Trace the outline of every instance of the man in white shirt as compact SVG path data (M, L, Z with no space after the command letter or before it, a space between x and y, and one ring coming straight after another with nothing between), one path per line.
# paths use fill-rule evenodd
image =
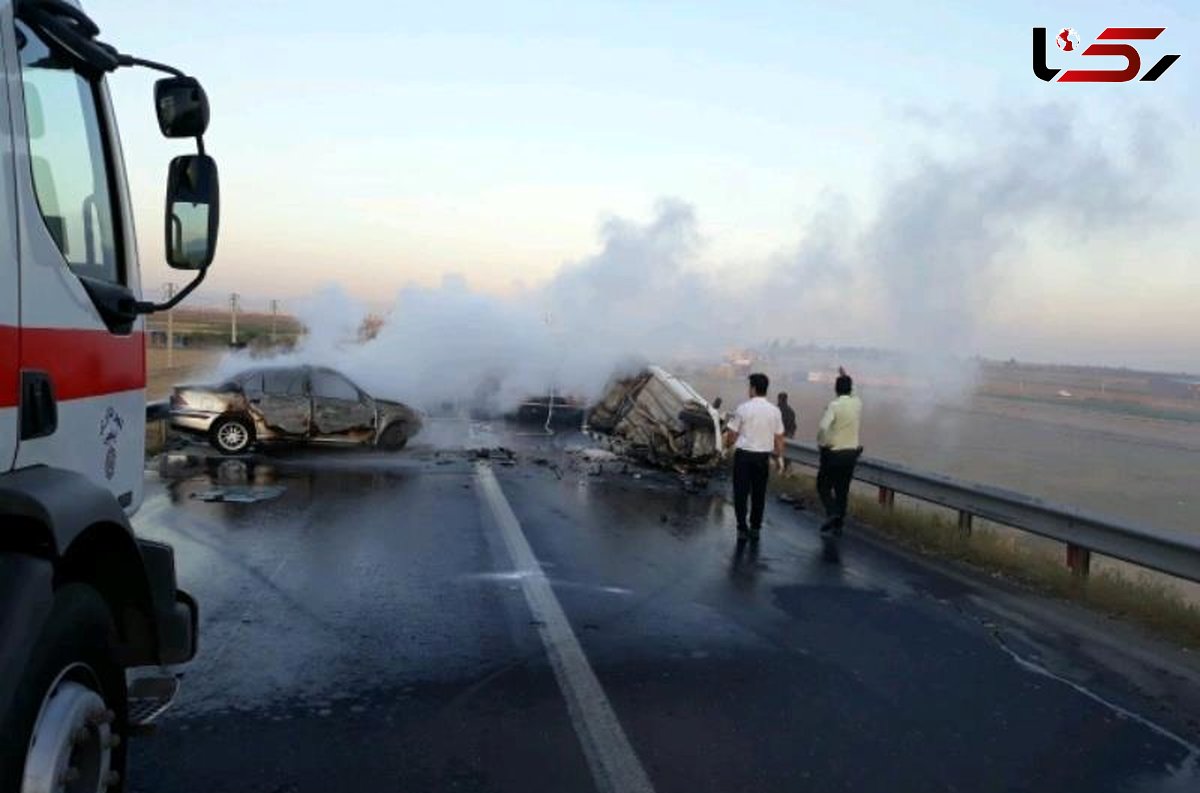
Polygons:
M769 381L765 374L757 373L749 375L749 400L740 404L726 426L725 445L735 447L733 474L734 505L739 539L758 538L762 524L771 454L781 461L784 448L784 427L780 410L766 399ZM750 503L749 518L747 523L747 499Z
M839 368L839 375L835 382L836 398L829 403L819 425L817 443L820 450L820 462L817 480L817 492L828 518L821 528L821 534L841 534L847 508L849 490L855 466L862 451L859 435L862 408L861 399L852 395L853 380L843 369Z

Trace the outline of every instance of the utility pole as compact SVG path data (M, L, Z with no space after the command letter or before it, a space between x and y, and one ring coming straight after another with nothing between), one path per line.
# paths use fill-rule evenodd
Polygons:
M236 347L238 343L238 336L237 317L239 305L239 295L236 293L231 293L230 298L231 324L231 346Z
M278 300L273 299L270 301L271 313L271 320L270 341L273 346L277 343L277 326L278 304Z
M168 310L167 315L167 331L166 338L167 360L167 369L173 368L173 349L174 345L173 330L173 315L174 311L173 308ZM172 282L168 282L165 287L168 302L174 297L175 291L175 284Z

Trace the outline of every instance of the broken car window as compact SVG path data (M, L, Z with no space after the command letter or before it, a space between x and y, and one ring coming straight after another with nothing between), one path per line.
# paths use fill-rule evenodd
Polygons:
M240 383L243 391L248 394L261 394L264 390L263 379L263 373L257 371L243 375L240 379Z
M314 397L347 401L359 401L359 393L357 388L346 379L330 371L317 370L312 373L312 393Z
M304 375L303 370L295 369L274 369L263 371L264 391L269 394L283 396L304 396Z

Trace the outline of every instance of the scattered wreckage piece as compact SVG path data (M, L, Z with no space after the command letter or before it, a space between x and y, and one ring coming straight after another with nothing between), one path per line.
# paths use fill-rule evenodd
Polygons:
M721 462L723 449L720 414L692 386L658 366L649 366L633 376L619 378L611 383L602 399L591 410L588 416L588 429L606 437L613 451L653 465L682 472L713 469Z
M402 403L374 398L337 371L321 367L294 366L286 367L263 367L246 370L217 386L176 386L169 401L171 426L188 433L206 436L214 447L223 454L237 454L249 451L256 443L282 443L328 445L371 445L388 450L401 450L421 428L421 418L415 410Z
M232 486L216 487L192 494L192 498L208 502L233 503L241 503L246 504L275 499L284 493L286 488L282 486Z

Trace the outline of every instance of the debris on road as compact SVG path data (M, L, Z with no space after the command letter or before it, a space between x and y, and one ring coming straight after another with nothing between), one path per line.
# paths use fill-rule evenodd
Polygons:
M689 384L657 366L650 366L635 375L618 379L611 383L602 400L591 409L588 418L588 428L607 437L615 451L655 466L680 471L709 469L718 465L722 458L721 420L717 411Z
M191 498L209 502L236 503L255 503L277 498L285 492L286 487L278 485L269 486L235 486L217 487L191 494Z
M797 497L787 493L781 493L777 496L779 502L790 505L794 510L804 510L807 506L806 500L801 497Z
M620 460L620 456L610 450L598 448L584 448L575 450L579 457L588 462L602 463L603 462L612 462Z
M503 462L508 461L515 461L516 453L512 450L505 447L485 447L472 450L477 460L494 460Z

